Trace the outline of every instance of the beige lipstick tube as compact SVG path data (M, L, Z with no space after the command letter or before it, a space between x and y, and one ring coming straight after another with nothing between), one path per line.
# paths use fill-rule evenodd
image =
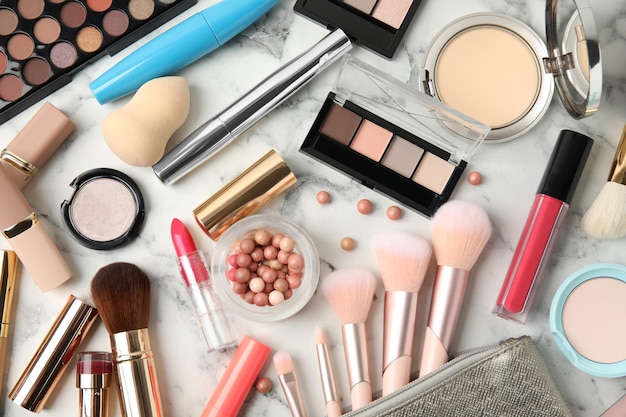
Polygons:
M8 175L18 188L23 188L38 172L60 146L69 136L75 128L75 124L64 114L49 102L45 102L42 106L30 120L0 154L0 163L5 169Z
M15 184L11 181L4 168L0 165L0 232L7 240L41 291L45 292L57 287L69 279L72 274L71 269L40 221L38 217Z

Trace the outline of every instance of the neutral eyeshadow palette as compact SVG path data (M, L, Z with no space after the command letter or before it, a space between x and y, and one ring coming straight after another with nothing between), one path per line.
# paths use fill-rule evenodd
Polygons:
M428 216L449 199L465 168L468 160L489 132L488 128L437 102L433 99L390 78L368 65L348 56L344 61L334 92L330 92L300 150L337 169L362 183Z
M51 93L70 82L72 75L89 62L107 53L113 55L145 35L160 25L194 4L195 0L0 0L0 124Z
M393 57L422 0L297 0L294 7L295 11L331 28L340 28L358 43L388 58Z

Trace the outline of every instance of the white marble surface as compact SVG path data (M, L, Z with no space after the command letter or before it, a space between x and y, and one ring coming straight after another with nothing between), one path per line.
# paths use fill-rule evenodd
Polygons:
M210 252L214 244L193 225L192 209L272 147L282 154L300 179L297 185L263 210L298 222L312 235L322 259L322 274L333 268L363 266L376 271L370 239L376 232L393 229L407 229L430 239L429 220L408 210L397 223L386 219L385 209L393 202L298 152L299 148L333 82L338 67L332 67L211 160L174 185L166 187L157 180L150 169L131 167L118 160L108 149L99 130L107 113L125 103L126 99L101 107L88 91L88 83L155 33L112 58L104 58L78 74L71 84L47 98L74 119L78 129L24 192L76 272L70 282L48 293L40 293L27 273L23 273L17 299L6 387L12 388L70 293L89 301L89 282L99 268L113 261L134 262L152 278L152 305L150 326L166 416L199 416L229 358L229 354L206 354L177 268L169 236L169 224L174 215L189 224L200 247ZM452 352L489 344L509 337L529 334L535 339L575 417L596 416L626 392L626 379L600 379L585 374L570 365L555 345L549 330L548 315L551 299L560 283L573 271L595 262L624 262L624 241L596 241L585 236L577 224L603 185L626 118L626 3L607 0L590 0L600 31L604 68L604 93L599 113L580 122L570 118L556 98L542 121L531 132L510 143L482 146L466 171L479 170L484 176L484 184L470 187L464 176L453 197L478 203L488 211L495 232L472 273ZM549 155L560 130L568 127L591 136L596 141L550 263L533 311L526 325L513 324L490 314ZM222 48L181 71L191 86L192 106L189 118L171 141L176 143L275 69L323 37L327 30L292 12L294 0L282 0L269 15ZM147 213L145 225L138 239L125 248L107 252L92 251L77 244L61 226L59 204L71 194L70 181L81 172L96 167L110 167L124 171L138 182L146 198ZM338 321L318 290L309 305L296 316L279 323L262 324L235 319L240 334L251 334L275 349L290 352L299 372L309 416L321 416L325 412L315 359L313 331L316 324L326 328L343 401L349 400ZM426 47L438 30L450 21L470 12L493 11L516 16L540 32L543 27L544 2L537 0L505 0L425 1L393 60L386 60L358 47L352 53L404 81L415 84ZM78 413L73 361L41 415L65 417ZM380 388L382 291L379 284L368 325L373 387ZM268 395L252 394L240 414L248 416L290 416L281 389L276 385ZM39 103L0 127L0 147L6 145L39 107ZM92 350L109 349L108 335L100 322L81 348ZM0 403L6 417L28 416L27 412L6 399L6 388ZM355 204L361 197L373 200L376 209L368 216L357 214ZM216 1L200 0L197 6L165 25L157 33ZM356 239L358 248L351 252L341 251L338 241L345 235ZM334 200L324 207L315 203L315 192L328 189ZM424 325L428 296L421 299L418 334ZM278 383L270 360L262 373ZM432 272L423 293L428 294L432 280ZM121 415L115 402L112 416ZM417 353L422 340L419 336L415 343Z

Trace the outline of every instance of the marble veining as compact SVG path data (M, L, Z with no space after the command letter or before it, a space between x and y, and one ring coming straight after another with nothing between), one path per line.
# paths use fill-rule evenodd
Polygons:
M322 262L322 277L337 267L362 266L378 273L373 256L372 239L379 232L392 229L410 230L430 240L429 221L406 208L402 219L393 223L385 217L385 209L394 202L300 153L299 149L338 72L335 64L206 163L172 186L163 186L148 168L131 167L116 158L104 143L100 129L105 115L126 103L127 98L101 107L88 91L88 84L113 64L157 34L217 0L200 0L197 5L114 57L104 57L77 74L71 83L47 98L74 120L78 128L23 192L76 273L68 283L46 294L40 293L27 273L22 274L16 305L5 386L12 388L70 293L90 302L89 283L98 268L117 261L134 262L152 278L150 328L166 416L199 417L232 353L206 353L178 268L168 233L171 217L178 217L189 226L199 246L209 254L215 245L194 224L192 210L272 147L284 157L299 179L298 184L262 210L296 221L309 232L317 246ZM466 171L479 170L484 176L483 185L470 186L464 175L453 197L478 203L488 211L495 233L472 271L452 351L456 352L526 334L534 337L574 417L595 417L626 392L626 380L594 378L571 366L557 348L549 331L548 316L552 297L562 281L575 270L596 262L624 263L624 240L598 241L584 235L577 224L604 184L626 117L626 3L606 0L590 0L599 30L603 56L604 88L600 110L592 117L578 121L570 118L556 97L543 119L528 133L509 143L481 146ZM490 314L558 132L566 127L591 136L595 143L527 324L518 326ZM294 0L281 0L278 6L231 42L179 72L189 81L192 99L190 117L171 139L169 148L286 62L322 38L328 30L292 12ZM71 194L70 181L79 174L95 167L111 167L129 174L143 191L146 202L146 221L138 239L128 246L109 252L92 251L77 244L63 228L58 207ZM317 324L325 328L343 405L350 401L339 323L319 290L298 315L278 323L256 323L233 317L237 332L259 338L275 350L290 352L300 376L305 402L310 416L325 415L315 355L313 329ZM443 3L425 0L393 60L387 60L357 46L351 53L414 87L425 52L436 33L449 22L468 13L491 11L507 14L526 22L543 37L545 4L539 0L474 0ZM274 389L265 396L252 391L240 415L286 417L290 414L270 360L261 374L273 379ZM379 283L367 326L374 390L381 388L382 312L383 282ZM77 415L77 398L73 361L41 415L58 417ZM420 297L414 356L420 352L434 270L433 263ZM4 147L40 106L40 102L0 127L0 147ZM81 348L85 350L109 350L108 334L99 322ZM9 401L5 387L0 405L5 417L32 415ZM359 215L355 203L362 198L372 199L375 209L369 216ZM343 252L338 243L343 236L353 236L357 247L351 252ZM314 197L318 190L328 190L333 201L325 207L317 204ZM121 416L116 401L112 408L112 417Z

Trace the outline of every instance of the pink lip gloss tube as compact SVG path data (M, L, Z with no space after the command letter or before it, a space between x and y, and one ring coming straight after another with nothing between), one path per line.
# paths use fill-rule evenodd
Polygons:
M534 201L495 306L492 312L501 317L521 323L525 322L541 279L542 275L577 186L593 142L589 137L570 130L563 130L560 134L545 171Z

